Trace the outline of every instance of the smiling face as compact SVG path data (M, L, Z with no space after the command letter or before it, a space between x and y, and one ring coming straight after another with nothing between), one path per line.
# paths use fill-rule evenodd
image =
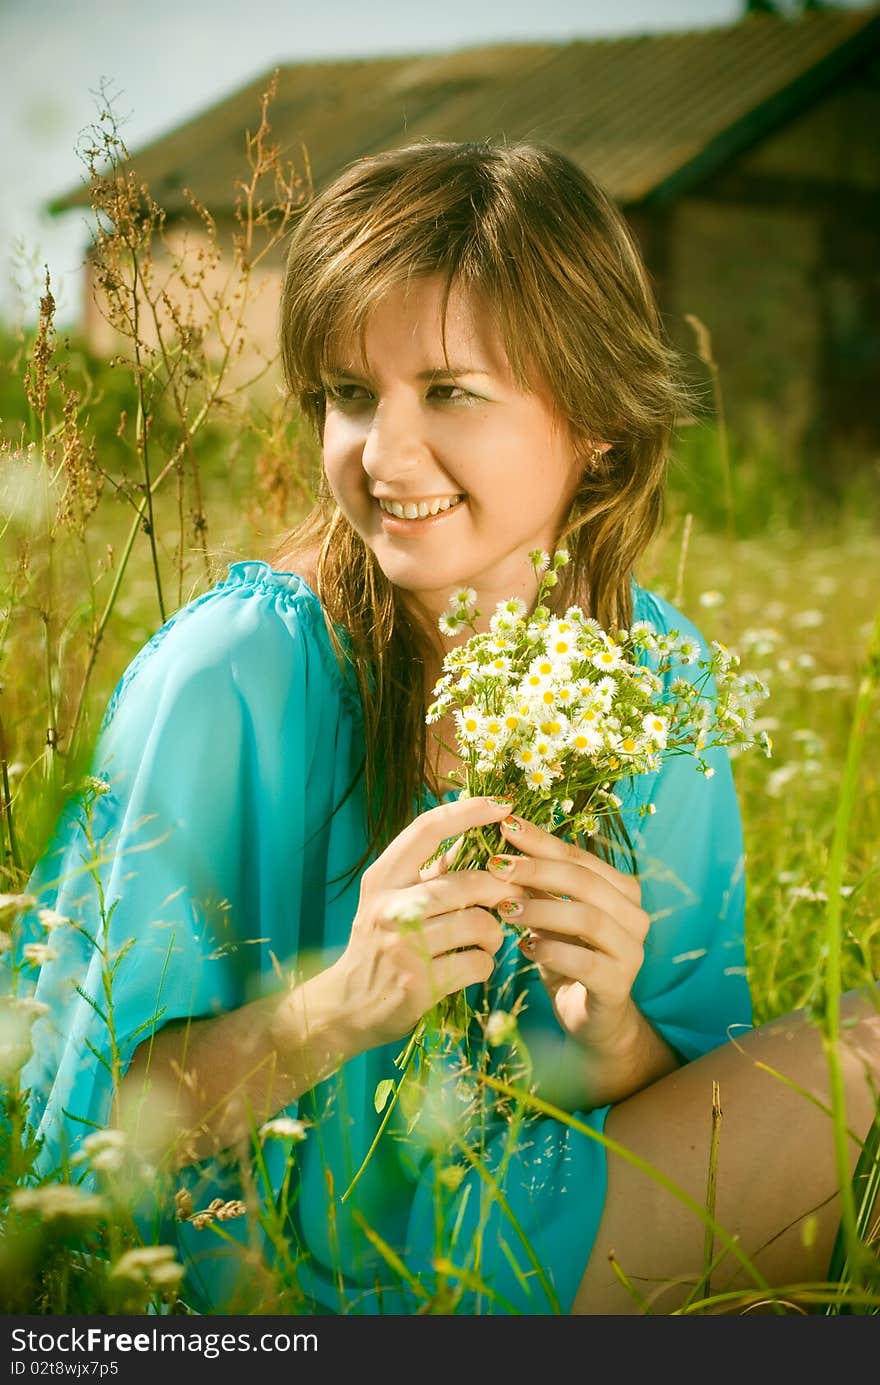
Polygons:
M490 320L453 287L446 314L445 353L442 315L443 279L431 276L388 294L368 318L363 357L355 340L338 337L330 345L322 455L328 482L339 508L375 555L386 577L436 618L446 607L454 588L474 587L485 619L493 613L497 602L516 595L533 604L536 582L527 554L534 549L552 550L575 493L582 465L566 427L558 418L548 396L522 390L513 378L503 346Z

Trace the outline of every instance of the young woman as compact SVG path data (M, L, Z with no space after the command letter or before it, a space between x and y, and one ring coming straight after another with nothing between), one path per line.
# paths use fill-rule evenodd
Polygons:
M619 786L630 851L558 839L487 798L458 798L454 726L426 727L425 714L450 638L437 625L454 588L472 587L485 620L509 596L534 605L537 581L528 554L565 544L572 557L553 596L614 628L640 620L701 638L684 616L637 583L634 572L658 521L674 418L688 402L639 256L621 215L590 179L559 153L540 147L424 143L357 162L311 202L291 237L280 330L288 388L320 437L324 468L316 508L271 561L246 561L167 621L126 671L106 713L87 797L74 805L31 885L44 903L83 926L57 929L36 993L48 1006L28 1069L43 1170L62 1166L94 1125L135 1122L150 1157L172 1163L197 1207L217 1195L249 1204L219 1237L159 1205L153 1234L178 1237L189 1272L184 1296L198 1311L247 1307L258 1210L286 1194L286 1267L313 1312L610 1313L675 1310L702 1275L714 1083L723 1103L715 1218L727 1235L712 1287L755 1284L744 1254L771 1284L824 1278L838 1216L826 1064L817 1031L800 1015L754 1030L745 973L743 839L727 751L711 751L712 779L700 778L686 757ZM512 1141L509 1108L479 1100L454 1054L430 1110L411 1127L400 1103L377 1144L377 1087L398 1075L394 1058L431 1005L463 988L481 1013L514 1009L533 1062L532 1091L555 1109L528 1113ZM874 1112L880 1041L872 997L849 995L843 1055L853 1164ZM472 827L498 823L511 849L486 870L452 871L437 849ZM477 1019L462 1051L472 1069L503 1070ZM277 1115L305 1121L292 1148L254 1134ZM112 1033L83 995L99 997L112 964ZM521 946L501 920L515 916L527 932Z

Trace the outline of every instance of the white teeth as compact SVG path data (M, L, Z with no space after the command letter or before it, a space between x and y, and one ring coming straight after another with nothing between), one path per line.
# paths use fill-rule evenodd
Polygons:
M399 518L413 519L433 516L442 512L459 503L462 499L461 494L433 501L408 502L404 503L381 499L377 502L382 510Z

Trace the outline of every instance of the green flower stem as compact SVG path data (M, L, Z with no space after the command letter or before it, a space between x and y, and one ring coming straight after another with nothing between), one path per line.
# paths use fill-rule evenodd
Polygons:
M839 793L827 877L826 940L826 960L823 1001L820 1019L829 1070L834 1141L841 1203L841 1228L850 1261L858 1262L860 1245L855 1199L849 1171L849 1144L846 1120L844 1083L839 1051L842 949L841 921L843 872L849 829L857 794L859 770L864 742L868 728L870 707L880 679L880 611L878 607L857 695Z
M341 1203L345 1203L359 1181L371 1159L388 1124L392 1113L397 1103L402 1086L416 1049L425 1033L425 1021L423 1018L416 1027L398 1063L402 1072L394 1087L393 1092L387 1104L378 1129L369 1149L355 1175L340 1199Z

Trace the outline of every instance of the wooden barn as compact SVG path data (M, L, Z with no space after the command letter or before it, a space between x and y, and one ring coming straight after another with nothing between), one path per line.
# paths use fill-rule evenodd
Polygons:
M272 137L294 161L307 156L315 188L358 156L421 138L537 140L562 149L602 184L624 211L642 247L671 337L686 354L696 379L707 379L690 317L706 325L719 371L728 423L742 441L770 430L812 469L833 468L838 474L880 456L880 8L812 12L793 18L752 14L732 26L658 35L477 48L440 54L294 64L281 68L270 114ZM132 164L172 222L190 213L182 190L190 188L231 236L235 184L246 174L245 131L254 129L269 73L131 156ZM281 251L246 328L252 340L274 353ZM110 350L114 344L86 280L83 324L97 350ZM57 197L50 209L57 214L89 203L87 186Z

